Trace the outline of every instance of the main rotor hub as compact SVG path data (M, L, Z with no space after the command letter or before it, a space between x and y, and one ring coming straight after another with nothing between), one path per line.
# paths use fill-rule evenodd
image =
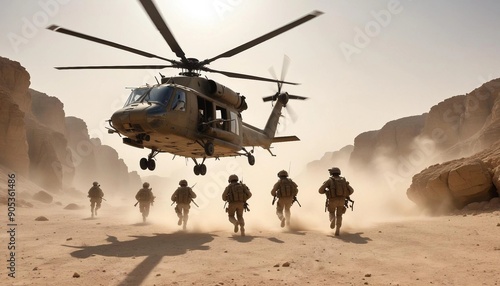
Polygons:
M182 65L183 71L179 74L184 76L193 77L200 76L199 70L200 70L199 60L195 58L186 58L186 61L182 61L184 65Z

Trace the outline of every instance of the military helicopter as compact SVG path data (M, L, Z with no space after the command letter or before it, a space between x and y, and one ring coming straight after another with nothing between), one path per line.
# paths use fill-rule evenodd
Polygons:
M296 136L274 137L281 114L289 99L307 99L303 97L281 92L282 84L297 84L283 80L283 71L281 80L207 68L207 66L218 59L231 57L323 14L319 11L314 11L293 22L212 58L201 61L195 58L188 58L174 37L152 0L139 0L142 6L170 48L180 60L173 60L102 39L80 33L52 24L47 29L123 50L146 57L168 61L168 65L78 66L55 67L60 70L95 69L152 69L175 68L181 69L179 76L169 77L161 76L161 82L132 89L124 107L116 111L111 117L108 130L110 134L116 133L122 137L123 143L134 147L152 149L146 158L141 158L139 163L142 170L154 170L156 166L155 156L164 152L193 159L195 165L193 170L196 175L206 175L207 169L204 163L206 159L233 156L246 156L250 165L254 165L255 159L253 154L255 145L268 150L274 156L270 149L272 143L292 141L299 141ZM264 129L260 129L242 121L241 113L248 108L244 96L213 80L200 77L202 71L222 74L234 78L273 82L278 83L278 90L274 95L265 97L264 101L274 101L274 106Z

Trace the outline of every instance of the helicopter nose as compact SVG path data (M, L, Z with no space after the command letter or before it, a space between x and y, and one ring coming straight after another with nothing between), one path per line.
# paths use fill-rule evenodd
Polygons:
M115 128L123 133L138 132L144 132L146 124L146 110L141 108L128 108L126 109L122 109L117 111L112 115L111 120L112 123Z

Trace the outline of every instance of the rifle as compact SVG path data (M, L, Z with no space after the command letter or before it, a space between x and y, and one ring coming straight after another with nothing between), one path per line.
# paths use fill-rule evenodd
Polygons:
M138 200L134 205L135 208L139 202Z
M301 205L296 196L294 196L294 198L292 202L293 205L294 201L295 203L296 201L299 206L300 208L301 206Z
M325 212L327 212L327 211L329 200L330 199L326 198L325 205Z
M193 202L193 204L197 207L199 207L199 205L195 202L193 198L191 198L191 202ZM191 189L195 187L197 183L195 183L191 188Z
M276 194L273 198L272 203L272 205L274 205L277 198Z
M191 197L191 202L193 202L196 207L200 207L199 206Z
M349 208L350 206L351 210L352 211L353 211L354 201L350 199L349 195L348 197L346 197L344 205L347 208ZM349 207L349 202L351 202L351 204Z
M226 200L225 203L223 207L223 209L226 209L226 206L228 202Z
M248 211L249 213L250 210L248 206L250 205L246 202L245 202L243 206L245 211Z

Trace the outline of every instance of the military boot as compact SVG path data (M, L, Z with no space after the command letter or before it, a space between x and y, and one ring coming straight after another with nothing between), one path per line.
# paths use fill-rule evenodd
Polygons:
M244 226L241 226L240 230L241 228L241 236L245 236L245 230Z
M95 210L91 209L91 218L94 218L94 211Z
M182 216L181 215L177 216L179 217L178 222L179 227L181 224L182 226Z
M331 219L330 222L330 228L333 229L335 228L335 219Z
M339 232L340 228L338 226L335 231L335 236L339 236Z
M239 226L239 222L233 217L229 217L229 221L234 225L234 233L237 233L239 229L238 226Z

